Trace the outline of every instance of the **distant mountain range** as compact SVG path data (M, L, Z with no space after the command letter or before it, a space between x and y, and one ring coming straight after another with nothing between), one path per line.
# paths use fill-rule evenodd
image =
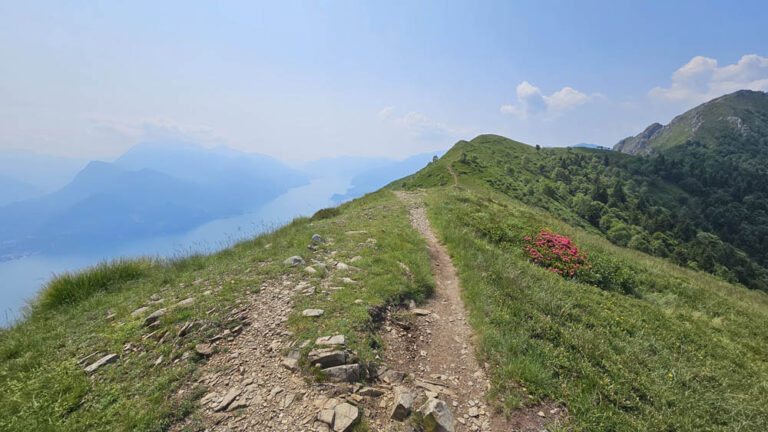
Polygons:
M54 191L68 184L80 170L84 168L88 161L83 159L67 158L40 154L24 150L0 150L0 206L13 202L34 198Z
M0 259L38 252L79 252L106 250L115 245L154 236L182 233L213 220L237 215L255 210L292 188L307 184L314 178L351 179L352 189L332 198L337 203L365 194L426 165L437 153L422 154L399 161L385 158L341 157L321 159L295 169L267 155L241 152L226 147L208 148L189 142L139 143L112 162L93 162L39 155L27 152L0 152Z
M293 187L308 183L308 176L268 156L238 152L223 148L209 149L190 143L145 143L134 147L112 163L91 161L64 187L56 191L0 207L0 255L45 251L77 251L107 248L115 244L151 236L184 232L210 220L235 215L257 208Z

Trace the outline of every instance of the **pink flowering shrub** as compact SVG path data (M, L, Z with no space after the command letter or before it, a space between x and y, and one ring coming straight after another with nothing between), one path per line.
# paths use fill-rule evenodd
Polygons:
M587 262L586 253L575 246L570 238L545 229L540 231L534 238L528 237L524 237L525 244L524 248L533 262L542 266L553 272L561 275L565 277L575 277L580 271L590 269L593 267Z

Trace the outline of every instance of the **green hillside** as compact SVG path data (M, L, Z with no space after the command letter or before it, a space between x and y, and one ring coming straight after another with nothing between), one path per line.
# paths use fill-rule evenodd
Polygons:
M438 161L380 191L309 218L300 218L280 229L212 255L168 261L146 260L116 262L52 280L31 307L25 319L0 333L0 431L54 430L77 431L182 430L204 430L198 419L202 396L210 390L200 379L210 357L197 344L235 337L250 330L242 308L259 301L263 286L283 287L293 300L284 328L297 342L335 333L345 335L360 362L375 364L387 349L380 318L387 308L422 302L435 288L427 246L409 222L407 207L392 191L422 189L428 216L456 266L463 296L477 340L477 359L489 365L489 407L512 417L522 408L545 402L566 408L566 422L552 430L595 431L763 431L768 429L768 336L763 327L768 317L768 296L765 291L764 268L747 254L695 225L682 204L697 200L688 190L651 172L655 160L589 149L539 149L498 136L485 135L458 143ZM586 255L584 267L565 277L533 261L525 239L543 231L566 235ZM305 381L322 387L325 377L302 358L299 364ZM89 374L84 367L110 352L118 355L113 362ZM328 262L354 262L354 281L345 278L353 273L328 267ZM300 255L313 270L284 263L285 258ZM325 314L309 321L300 311L320 307ZM363 418L353 430L374 430ZM310 245L313 234L320 234L326 241ZM162 309L166 311L154 321L149 313ZM226 355L226 343L215 349ZM301 356L314 347L302 346Z
M760 324L768 315L768 295L736 286L700 272L686 270L661 259L611 245L595 228L584 230L552 217L555 212L579 220L556 199L544 199L547 183L516 180L517 175L502 176L486 162L519 160L537 165L536 149L495 136L481 136L471 142L461 142L437 163L390 187L399 188L428 187L428 210L458 268L473 326L482 337L482 355L493 364L495 397L508 409L530 402L530 396L565 401L575 430L689 430L762 430L768 427L768 412L761 402L768 394L768 336ZM523 249L523 238L546 228L572 237L577 245L588 252L594 273L573 281L533 264ZM530 186L548 211L530 206L510 197L519 195L531 202L524 189ZM451 171L457 174L457 186L452 188ZM623 155L607 155L621 160Z
M658 178L685 191L689 195L678 201L676 207L693 229L713 234L723 241L746 253L759 266L768 267L768 251L764 246L768 241L768 194L765 189L768 179L768 93L743 90L707 102L677 117L666 126L653 125L640 135L619 142L614 149L630 154L651 155L634 159L628 166L630 173L652 179ZM750 281L765 278L741 264L725 264L735 275L735 280L765 290L764 282L755 283ZM723 250L716 262L721 262L734 252ZM717 272L712 264L705 264L704 269Z
M757 190L742 201L726 185L713 182L709 188L691 189L689 169L718 171L715 165L707 162L706 155L688 159L686 164L671 161L670 156L636 157L617 152L566 148L536 148L495 135L482 135L469 142L459 142L445 157L455 161L451 167L470 184L487 186L512 198L543 209L558 218L593 232L600 232L613 243L670 260L678 265L706 271L732 282L739 282L752 288L768 290L768 271L765 266L766 252L761 246L761 239L768 241L768 196ZM426 187L449 184L449 172L432 169L420 172L405 180L409 186ZM768 173L755 173L755 178L764 178L768 183Z

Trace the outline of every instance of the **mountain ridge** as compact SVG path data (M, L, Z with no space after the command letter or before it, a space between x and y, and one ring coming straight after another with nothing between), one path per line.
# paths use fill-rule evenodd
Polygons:
M648 155L671 148L689 141L699 141L706 145L715 145L720 135L726 132L745 140L768 133L768 93L750 90L740 90L703 103L675 117L666 126L654 122L638 135L626 138L614 145L614 150L634 155Z

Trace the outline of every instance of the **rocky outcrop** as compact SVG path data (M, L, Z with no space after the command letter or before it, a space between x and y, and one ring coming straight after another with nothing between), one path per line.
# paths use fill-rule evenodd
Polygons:
M649 126L641 133L633 137L628 137L618 142L613 149L617 151L633 155L644 155L651 154L653 151L650 140L659 133L664 126L658 123L654 123Z

